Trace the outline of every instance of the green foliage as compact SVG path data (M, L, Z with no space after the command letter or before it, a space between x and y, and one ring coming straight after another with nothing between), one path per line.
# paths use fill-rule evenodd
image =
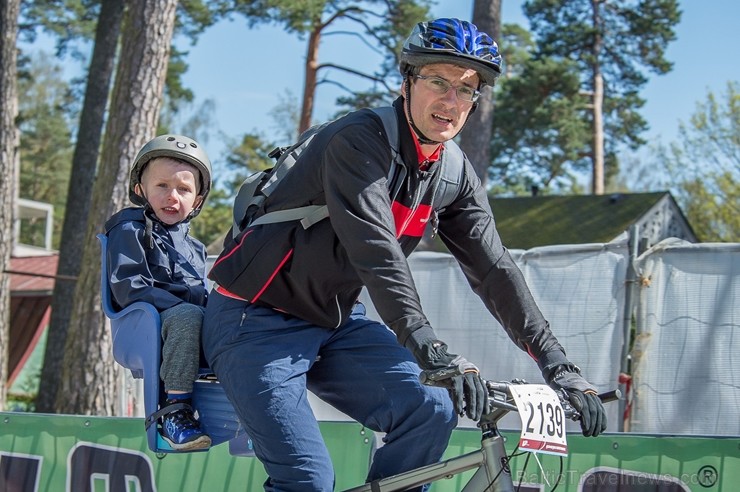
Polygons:
M552 60L571 63L570 72L578 75L580 91L570 92L572 106L583 108L580 118L590 122L591 118L583 103L583 94L592 94L595 70L602 74L604 82L604 100L603 104L605 162L606 176L616 176L619 151L625 146L635 149L645 143L640 136L647 128L647 124L638 111L645 103L638 93L647 81L647 72L662 74L670 71L672 65L665 57L665 48L675 37L674 28L681 19L677 0L612 0L594 3L590 0L529 0L524 3L523 9L529 20L538 45L532 56L539 60ZM563 149L563 155L582 155L584 148ZM522 71L519 76L527 78L539 77L537 73ZM581 139L563 138L565 142L581 145ZM594 5L598 6L599 24L594 23ZM574 160L569 166L576 169L581 164ZM536 86L537 81L530 81L524 85ZM568 168L555 162L551 167ZM554 132L561 132L563 128L552 127ZM581 127L574 122L565 127ZM539 149L534 149L533 155L539 155Z
M681 197L686 214L698 238L705 242L740 242L740 207L736 204L740 203L740 182L737 175L729 172L719 173L711 173L707 176L682 183L682 190Z
M511 190L521 189L526 190L532 185L556 188L566 186L572 171L587 168L588 147L590 143L590 125L583 117L583 112L588 103L587 98L579 93L578 75L572 62L552 59L529 59L522 64L521 70L528 75L503 80L499 85L491 149L492 163L490 181Z
M172 113L177 113L185 104L193 102L194 98L193 92L188 88L183 85L182 78L187 71L188 67L186 61L187 52L181 51L174 46L171 49L170 59L167 70L165 85L166 110Z
M35 0L21 2L21 8L19 26L19 39L32 43L36 38L39 30L49 34L56 39L56 55L60 57L68 54L78 59L84 58L80 42L91 41L94 37L100 6L100 0Z
M403 0L392 2L387 2L388 8L382 20L367 32L374 39L370 42L378 42L383 46L385 55L381 70L376 75L393 80L400 80L400 75L398 71L398 63L403 44L417 23L428 18L429 14L430 3L425 0Z
M21 132L20 152L21 164L19 197L52 204L54 208L54 244L57 245L61 231L73 151L72 130L76 124L73 100L69 87L61 75L62 69L49 55L41 53L31 59L29 66L21 70L22 75L19 79L19 93L24 95L19 101L19 125ZM38 222L22 228L20 240L23 244L42 245L44 237L44 222Z
M689 123L680 125L678 142L673 142L668 148L661 146L656 151L657 159L667 173L668 184L685 212L697 236L703 241L740 242L740 81L728 82L726 91L720 99L710 91L705 101L698 103Z
M522 8L530 21L532 30L537 36L541 55L572 58L580 65L583 73L588 73L595 62L601 64L606 78L612 82L611 92L616 95L640 86L647 81L641 70L645 69L661 74L670 71L672 64L664 58L666 46L675 38L674 28L680 20L681 14L676 0L614 0L597 2L601 7L598 11L601 23L598 27L593 24L593 2L589 0L527 0ZM594 44L600 38L604 48L598 52L598 58L594 58ZM588 77L584 77L584 84L588 84Z
M41 376L41 371L44 358L44 354L48 338L48 329L41 334L36 346L25 363L12 385L8 390L8 395L7 410L17 412L35 412Z
M207 28L229 15L233 6L231 0L180 0L178 3L175 30L175 36L183 36L189 39L192 44L196 43L199 35Z
M246 18L251 28L260 23L265 22L284 26L287 32L303 35L311 31L315 22L321 19L322 14L330 2L326 0L235 0L236 7Z
M500 80L505 80L516 76L520 76L525 72L524 65L531 58L536 46L530 31L517 24L503 24L501 38L499 41L499 47L504 57L503 62L503 76Z
M243 136L241 141L236 145L232 145L225 161L228 169L235 173L231 181L231 189L236 190L243 180L252 173L272 167L275 163L274 159L268 157L268 154L277 146L273 143L264 141L262 136L254 133L248 133ZM292 141L285 144L292 144Z

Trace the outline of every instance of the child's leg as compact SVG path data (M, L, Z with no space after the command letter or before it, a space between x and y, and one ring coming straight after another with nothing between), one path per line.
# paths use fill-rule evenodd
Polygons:
M160 375L167 393L192 393L194 380L197 376L198 367L200 362L200 337L204 308L191 304L183 303L161 312L162 326L162 362L160 370Z
M188 304L180 304L161 313L162 325L162 363L160 369L160 376L163 381L167 395L164 411L168 411L162 418L162 435L174 449L189 450L209 448L212 439L201 430L199 422L195 418L191 405L193 386L197 373L200 360L200 333L203 320L204 309L196 305ZM166 407L174 409L169 412Z

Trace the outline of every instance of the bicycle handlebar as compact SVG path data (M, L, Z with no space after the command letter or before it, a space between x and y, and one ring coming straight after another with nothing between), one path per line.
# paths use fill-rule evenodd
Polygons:
M419 376L419 381L423 384L433 386L448 386L445 384L436 384L448 379L461 375L458 366L452 366L433 370L422 370Z
M522 380L515 380L511 382L499 382L484 380L486 386L489 394L489 407L492 411L494 408L511 411L517 411L517 407L513 402L511 395L510 386L518 384L527 384ZM419 379L422 384L449 388L449 379L461 374L456 367L448 367L432 371L424 370L419 374ZM565 390L556 391L565 412L566 417L572 420L580 420L580 412L573 407ZM603 403L620 400L621 396L621 392L618 388L597 395Z

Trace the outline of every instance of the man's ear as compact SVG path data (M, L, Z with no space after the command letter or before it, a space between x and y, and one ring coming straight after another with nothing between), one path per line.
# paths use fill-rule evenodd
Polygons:
M195 209L199 208L202 204L204 199L202 195L197 195L194 201L193 208L194 209Z
M144 195L142 187L140 183L136 183L134 187L134 192L138 195L142 197L144 197Z

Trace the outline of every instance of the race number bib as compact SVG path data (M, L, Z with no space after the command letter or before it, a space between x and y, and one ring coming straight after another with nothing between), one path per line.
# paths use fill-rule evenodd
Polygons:
M510 389L518 410L522 422L519 449L531 452L538 452L563 456L567 456L567 448L564 411L556 394L551 388L545 385L523 384L525 385L511 385Z

